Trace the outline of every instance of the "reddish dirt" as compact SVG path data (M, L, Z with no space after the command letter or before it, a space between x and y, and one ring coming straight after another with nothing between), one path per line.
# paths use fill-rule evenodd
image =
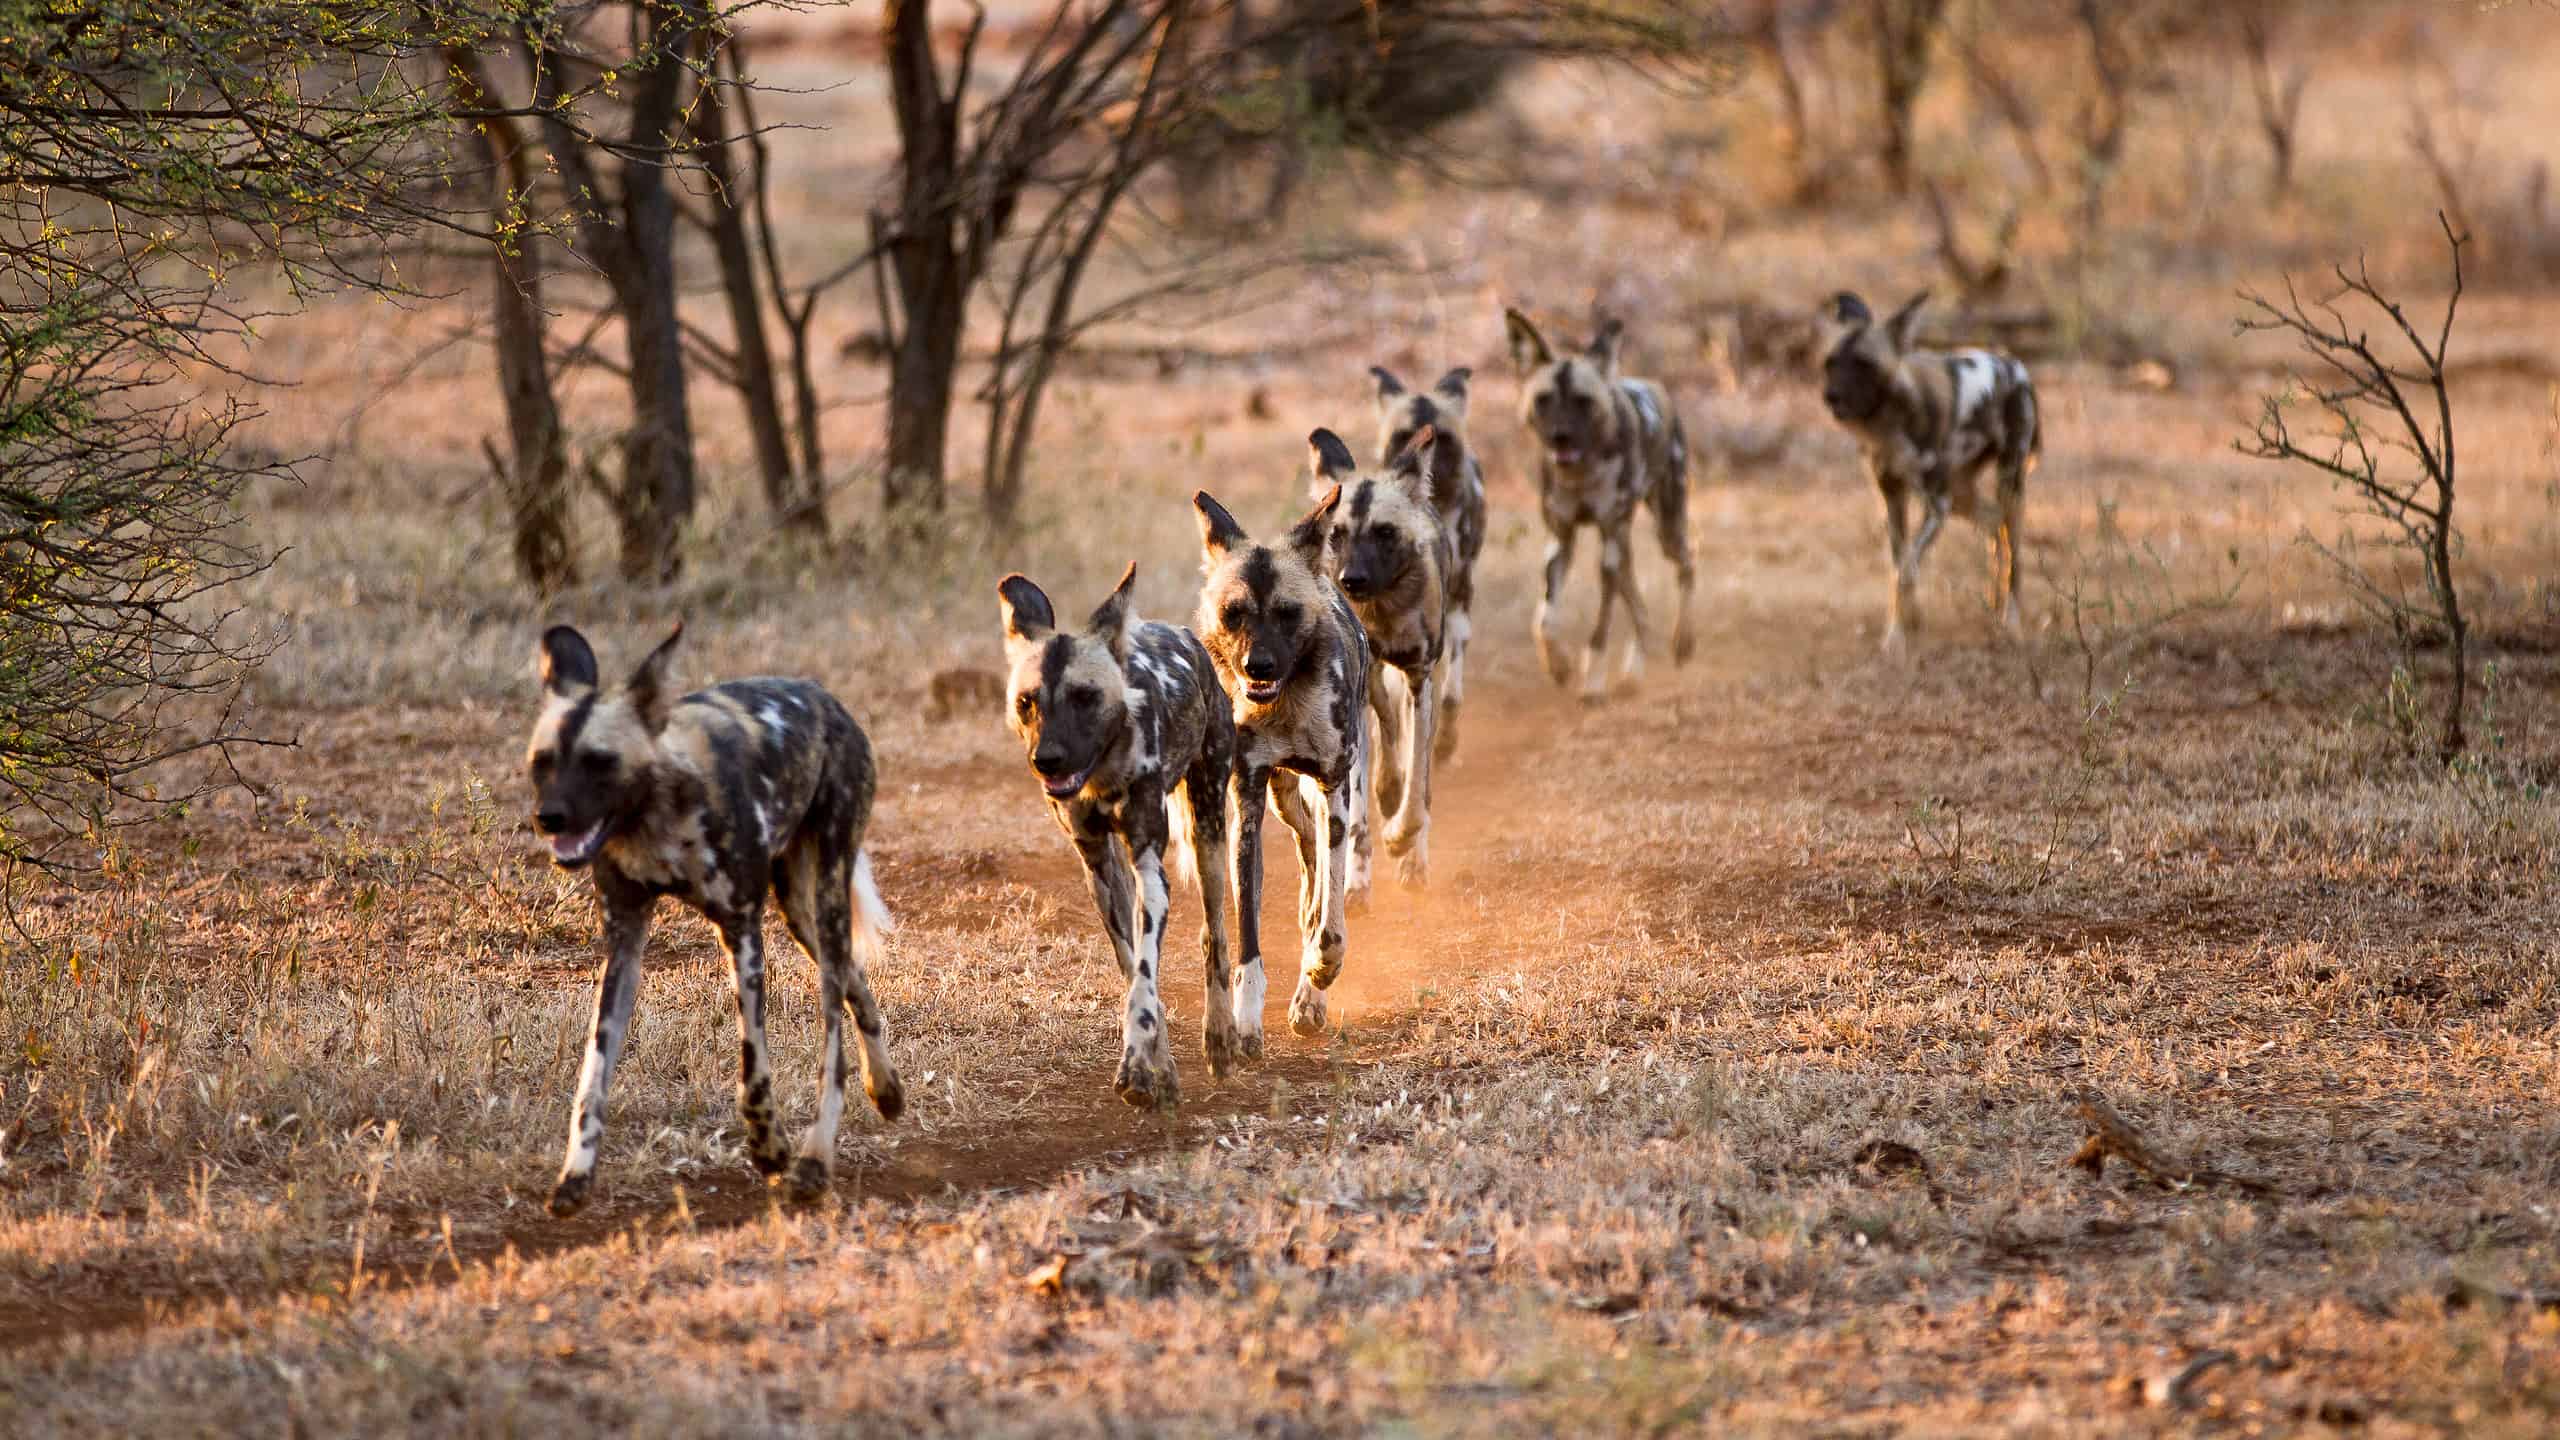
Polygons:
M1460 760L1437 771L1432 889L1402 890L1384 853L1374 901L1352 914L1347 970L1329 996L1334 1033L1316 1040L1292 1036L1285 1017L1297 970L1296 857L1289 834L1274 821L1266 838L1267 1058L1219 1082L1209 1079L1194 1050L1182 1054L1185 1101L1174 1116L1145 1115L1119 1103L1108 1085L1116 1056L1105 1046L1068 1054L1008 1057L1053 1078L1034 1112L984 1129L932 1137L884 1135L882 1150L839 1171L838 1198L901 1203L1038 1186L1072 1173L1208 1140L1233 1119L1288 1108L1291 1094L1321 1093L1370 1046L1396 1044L1420 987L1467 972L1528 964L1536 948L1521 923L1534 915L1545 934L1568 915L1590 920L1599 935L1637 877L1584 875L1571 865L1521 864L1513 842L1537 823L1498 782L1505 772L1537 767L1543 750L1592 716L1545 690L1508 694L1488 689L1471 698ZM682 1188L628 1185L571 1220L457 1200L451 1212L482 1211L448 1244L415 1239L379 1245L365 1257L367 1291L448 1283L465 1269L512 1254L529 1259L599 1245L627 1232L726 1228L755 1221L781 1202L744 1171ZM349 1275L353 1247L313 1257L293 1275L220 1274L174 1280L103 1274L75 1301L0 1310L0 1351L161 1322L202 1311L315 1291L309 1274ZM1084 876L1063 842L1026 864L985 856L962 862L963 879L1021 884L1054 905L1060 939L1100 941ZM991 786L1028 783L1008 768L977 760L912 773L926 796L985 796ZM954 876L910 859L883 864L884 884L931 904L931 887ZM1200 1015L1201 982L1188 966L1167 964L1166 1002L1179 1017ZM1168 956L1189 951L1197 900L1177 889ZM392 1216L394 1233L416 1234L434 1215Z

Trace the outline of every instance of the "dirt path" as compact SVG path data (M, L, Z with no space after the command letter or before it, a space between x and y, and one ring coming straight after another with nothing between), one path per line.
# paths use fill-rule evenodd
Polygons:
M1030 1114L928 1137L883 1132L872 1155L848 1159L837 1180L842 1200L904 1203L1046 1185L1067 1174L1206 1141L1239 1117L1267 1114L1325 1090L1372 1045L1414 1017L1417 992L1527 960L1531 928L1551 928L1559 906L1573 903L1513 852L1512 841L1541 822L1501 780L1534 765L1557 734L1590 718L1550 692L1483 689L1470 701L1460 762L1440 769L1435 785L1433 888L1419 894L1397 886L1388 862L1372 903L1352 915L1346 974L1330 994L1335 1034L1315 1040L1292 1036L1285 1016L1297 969L1295 846L1275 821L1266 840L1265 962L1269 969L1268 1058L1219 1082L1210 1080L1195 1048L1203 987L1195 966L1168 962L1165 993L1182 1049L1184 1103L1175 1116L1142 1115L1119 1102L1108 1087L1115 1054L1104 1044L1067 1054L1007 1058L1050 1079ZM447 1242L377 1240L362 1266L365 1293L443 1284L508 1254L531 1259L601 1245L624 1233L736 1227L763 1218L779 1203L751 1174L706 1176L682 1188L632 1184L567 1222L520 1209ZM199 1313L316 1292L308 1276L356 1271L353 1241L284 1275L216 1272L177 1279L101 1273L75 1302L0 1309L0 1351L171 1322ZM1081 868L1062 842L1003 875L1056 902L1060 940L1102 944ZM988 783L1027 784L1011 772L973 764L921 779L926 789L981 795ZM1178 889L1167 956L1191 953L1197 898ZM415 1236L435 1225L433 1213L380 1215L395 1235Z

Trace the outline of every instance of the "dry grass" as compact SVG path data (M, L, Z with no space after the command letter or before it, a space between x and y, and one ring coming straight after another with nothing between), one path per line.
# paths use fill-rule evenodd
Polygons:
M376 398L353 442L257 513L287 556L252 598L297 632L259 694L302 749L256 762L261 786L141 836L102 892L27 897L0 1024L0 1432L1236 1434L2551 1433L2559 1409L2560 1283L2560 972L2548 937L2559 851L2549 300L2492 290L2458 338L2465 459L2466 567L2493 671L2478 754L2448 776L2409 743L2389 655L2294 536L2335 526L2329 495L2228 451L2275 359L2226 338L2230 284L2387 237L2409 161L2365 153L2354 117L2392 89L2391 30L2424 9L2438 45L2493 71L2548 59L2537 20L2410 6L2322 49L2305 113L2302 199L2261 226L2182 199L2181 174L2248 189L2245 148L2138 117L2115 249L2072 279L2177 363L2167 390L2093 361L2038 366L2054 435L2030 496L2029 647L1993 644L1974 535L1952 535L1929 572L1921 664L1879 663L1876 524L1849 452L1796 378L1728 369L1687 321L1739 297L1785 308L1840 287L1917 288L1932 250L1925 222L1884 208L1777 214L1761 84L1698 115L1558 76L1530 88L1518 189L1361 196L1370 222L1421 234L1430 276L1336 277L1214 334L1237 348L1315 334L1332 358L1306 368L1075 383L1060 399L1028 537L994 554L960 534L890 554L839 497L840 546L815 554L769 543L711 401L715 488L682 590L529 602L498 577L493 504L473 472L487 376L459 350ZM1108 1097L1115 1004L1082 884L994 720L925 721L925 676L995 657L991 577L1018 566L1074 596L1139 558L1142 610L1187 613L1197 544L1183 497L1202 484L1270 518L1291 508L1305 429L1361 427L1370 364L1474 364L1496 512L1461 764L1443 774L1436 889L1355 918L1340 1033L1216 1086L1188 1048L1179 1120L1142 1119ZM587 1002L592 902L535 857L516 812L529 637L554 612L593 628L613 664L681 609L691 675L803 671L848 697L885 757L875 851L902 928L876 978L911 1089L908 1120L850 1126L837 1204L810 1214L771 1210L739 1154L725 970L698 920L665 920L606 1142L603 1204L575 1225L540 1219ZM1715 472L1698 487L1704 653L1635 702L1584 713L1544 690L1525 646L1538 538L1508 419L1496 296L1577 313L1593 285L1648 322L1638 348L1684 395ZM270 423L279 450L320 448L387 369L452 315L327 311L280 335L274 368L308 377ZM2104 1094L2168 1157L2255 1183L2178 1188L2070 1170L2082 1086ZM787 960L774 1007L788 1103L806 1104L815 987ZM811 210L882 159L869 140L812 154ZM876 98L857 88L796 102L855 137ZM783 80L820 79L843 60L812 45L765 52ZM2025 263L2059 287L2061 235L2028 225ZM1720 234L1653 198L1669 185L1721 207ZM1952 111L1923 113L1933 162L1960 150ZM1198 983L1177 960L1172 1008L1196 1025ZM831 417L853 457L877 412ZM877 372L840 362L835 393L876 390Z

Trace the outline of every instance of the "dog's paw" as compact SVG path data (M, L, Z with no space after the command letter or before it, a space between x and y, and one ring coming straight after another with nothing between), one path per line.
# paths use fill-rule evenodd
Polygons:
M1399 854L1397 862L1398 883L1407 889L1418 891L1426 889L1428 884L1428 868L1427 851L1416 848Z
M829 1164L819 1156L803 1155L794 1162L787 1177L775 1176L768 1182L775 1188L787 1188L788 1199L795 1205L814 1205L822 1201L831 1190L832 1178Z
M1292 999L1289 1011L1289 1021L1292 1032L1300 1037L1317 1037L1325 1031L1327 1018L1327 1002L1323 991L1312 983L1312 976L1302 979Z
M895 1122L902 1115L905 1102L902 1082L894 1072L877 1073L864 1076L865 1091L878 1114L887 1122Z
M1170 1109L1178 1103L1178 1080L1168 1056L1146 1054L1147 1049L1161 1049L1160 1041L1156 1046L1125 1045L1122 1060L1113 1082L1115 1092L1126 1103L1134 1107L1149 1109Z
M563 1175L557 1182L548 1202L549 1213L555 1218L565 1219L575 1215L585 1208L591 1196L593 1177L589 1174Z
M1238 1061L1244 1058L1242 1040L1230 1015L1213 1003L1208 1006L1208 1017L1204 1029L1203 1044L1204 1056L1213 1079L1226 1079Z

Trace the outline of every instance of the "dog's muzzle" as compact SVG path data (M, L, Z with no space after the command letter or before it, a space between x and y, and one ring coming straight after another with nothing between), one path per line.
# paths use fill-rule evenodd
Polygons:
M576 869L592 861L599 852L607 836L608 821L599 820L584 830L572 832L565 831L549 834L547 841L555 864L565 869Z

